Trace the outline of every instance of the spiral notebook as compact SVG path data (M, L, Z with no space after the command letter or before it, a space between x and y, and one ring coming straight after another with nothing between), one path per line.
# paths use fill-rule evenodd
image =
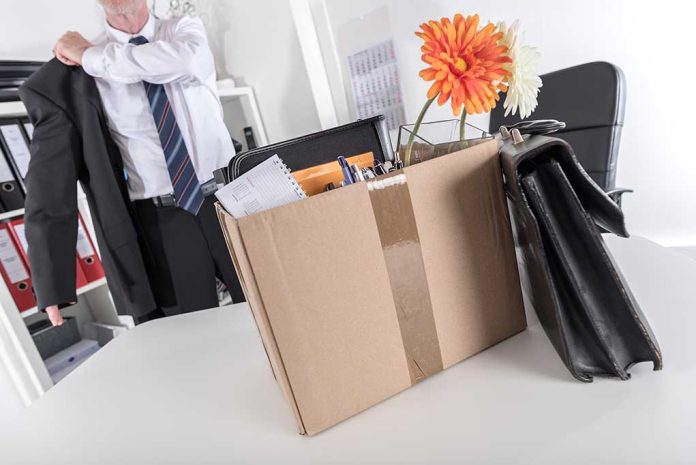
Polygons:
M252 169L238 177L217 191L215 195L227 211L236 218L239 218L305 198L306 196L304 192L281 159L275 154Z

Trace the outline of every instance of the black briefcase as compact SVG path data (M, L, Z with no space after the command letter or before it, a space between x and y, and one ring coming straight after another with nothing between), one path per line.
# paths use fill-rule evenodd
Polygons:
M275 154L279 156L290 170L295 171L337 160L338 155L346 157L372 152L375 160L382 162L393 159L393 153L384 116L380 115L286 141L261 147L238 154L232 158L226 170L216 170L216 180L220 183L227 183L256 166Z
M655 371L662 368L662 357L656 339L629 288L606 248L599 228L623 237L628 237L621 209L587 174L579 164L569 144L561 139L542 136L532 136L519 143L507 142L501 146L501 163L503 168L518 252L523 286L551 342L573 376L582 381L591 382L595 375L629 379L628 368L639 362L652 361Z

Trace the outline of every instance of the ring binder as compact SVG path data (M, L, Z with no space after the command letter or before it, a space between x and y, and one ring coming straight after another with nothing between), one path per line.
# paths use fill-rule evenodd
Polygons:
M216 192L216 196L227 210L237 218L292 202L306 197L304 190L300 186L283 160L276 154L237 178Z
M22 190L26 193L26 188L24 184L24 179L27 173L30 157L29 147L26 138L18 121L17 120L0 122L0 146L5 154L8 162L12 169L15 178Z
M4 280L20 312L25 311L37 305L31 287L31 277L28 270L23 261L7 225L0 223L0 274Z

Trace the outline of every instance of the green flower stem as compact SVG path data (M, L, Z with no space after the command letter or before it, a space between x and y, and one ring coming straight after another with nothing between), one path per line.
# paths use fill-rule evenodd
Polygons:
M465 139L466 118L467 116L466 109L462 107L462 111L460 119L460 141L464 141Z
M426 112L436 97L433 97L426 102L419 115L409 136L406 149L406 153L403 161L405 166L409 166L411 157L412 147L415 137L419 129Z

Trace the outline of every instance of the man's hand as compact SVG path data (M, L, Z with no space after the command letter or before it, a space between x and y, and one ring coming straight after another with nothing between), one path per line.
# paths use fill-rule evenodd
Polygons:
M48 315L49 319L53 326L61 326L64 322L63 318L57 305L48 306L45 310L47 315Z
M77 66L82 64L82 58L85 50L93 45L83 37L80 33L73 31L68 31L58 40L54 47L53 51L57 59L69 66Z

